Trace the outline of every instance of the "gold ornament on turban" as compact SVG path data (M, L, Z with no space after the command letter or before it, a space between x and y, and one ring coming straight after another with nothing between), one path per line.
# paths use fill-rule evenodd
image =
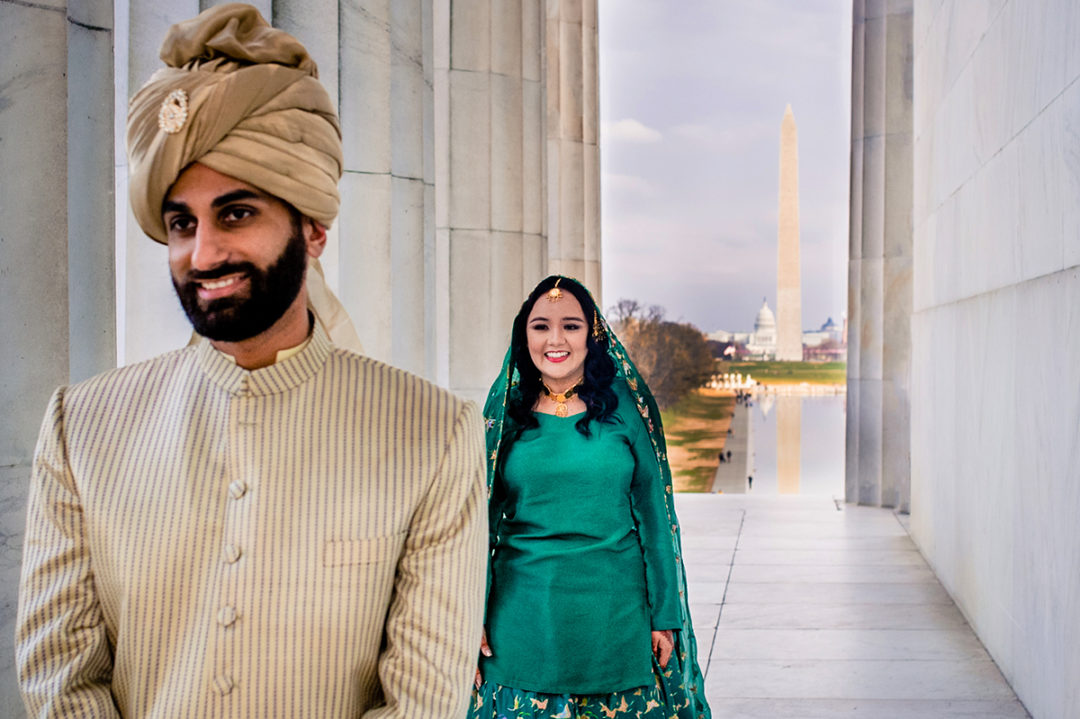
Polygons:
M303 214L328 227L337 216L340 202L337 187L342 171L341 133L335 109L319 79L316 65L300 42L283 31L271 27L253 6L236 3L214 7L192 19L172 26L160 48L160 57L166 64L132 98L129 109L127 139L130 173L130 197L134 214L143 230L156 241L166 243L166 231L162 221L162 201L180 173L194 161L252 185L293 205Z

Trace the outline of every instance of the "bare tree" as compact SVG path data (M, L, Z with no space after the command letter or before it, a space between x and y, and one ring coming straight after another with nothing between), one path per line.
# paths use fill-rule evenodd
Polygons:
M659 406L666 408L706 382L713 371L713 358L705 336L695 327L689 324L664 321L664 309L655 305L645 308L637 300L621 299L608 313L619 336L651 390Z

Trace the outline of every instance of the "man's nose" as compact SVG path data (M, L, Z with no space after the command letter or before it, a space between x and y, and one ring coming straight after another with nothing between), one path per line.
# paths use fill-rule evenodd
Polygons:
M192 269L202 271L213 269L225 261L227 254L222 233L210 223L199 223L195 233L191 261Z

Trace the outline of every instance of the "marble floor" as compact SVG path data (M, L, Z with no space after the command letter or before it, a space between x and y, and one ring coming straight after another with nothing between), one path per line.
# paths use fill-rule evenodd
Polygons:
M890 510L846 505L825 497L682 494L677 497L690 599L708 697L716 719L950 719L954 718L1019 719L1030 716L917 550L900 518Z

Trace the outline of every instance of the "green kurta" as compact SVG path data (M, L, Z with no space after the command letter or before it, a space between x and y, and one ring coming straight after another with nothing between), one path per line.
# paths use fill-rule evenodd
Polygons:
M664 489L651 441L629 395L617 385L620 402L614 423L590 422L591 438L584 437L575 426L581 415L564 418L536 413L540 427L525 430L510 448L494 490L491 507L496 534L486 626L494 657L481 659L484 679L501 685L549 693L594 694L653 684L650 630L678 629L681 623L676 573L665 506Z

